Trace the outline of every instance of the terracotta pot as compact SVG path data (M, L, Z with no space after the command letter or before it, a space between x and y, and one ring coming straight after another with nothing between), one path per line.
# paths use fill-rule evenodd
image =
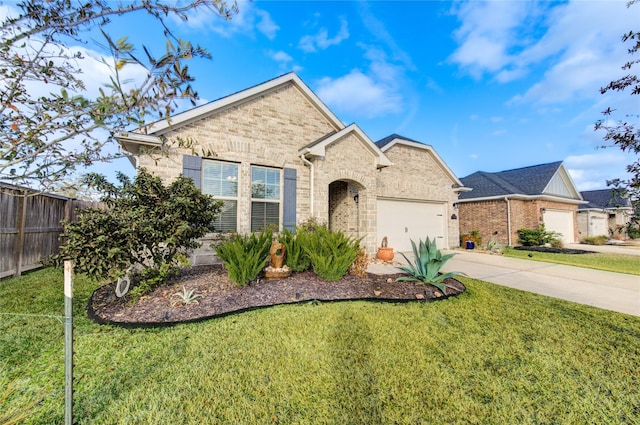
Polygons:
M379 247L377 253L377 258L384 261L391 261L394 257L394 255L393 248L383 247Z

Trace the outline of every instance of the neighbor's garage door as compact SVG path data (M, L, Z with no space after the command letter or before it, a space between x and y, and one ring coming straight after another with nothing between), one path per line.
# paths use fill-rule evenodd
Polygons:
M562 234L562 243L574 243L574 216L572 211L550 210L546 210L543 214L543 218L546 230L552 232L557 232Z
M385 235L388 240L388 246L392 248L397 252L402 251L412 251L410 239L413 239L416 243L420 240L424 240L427 236L432 240L435 236L438 248L448 248L446 220L444 212L445 204L391 200L378 200L377 211L377 237L379 245Z

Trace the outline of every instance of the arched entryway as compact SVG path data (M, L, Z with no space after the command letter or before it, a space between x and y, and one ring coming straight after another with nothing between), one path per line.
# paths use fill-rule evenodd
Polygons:
M328 209L328 223L330 230L337 231L341 231L346 234L357 238L361 236L360 231L360 203L364 188L359 184L352 181L338 180L329 184Z

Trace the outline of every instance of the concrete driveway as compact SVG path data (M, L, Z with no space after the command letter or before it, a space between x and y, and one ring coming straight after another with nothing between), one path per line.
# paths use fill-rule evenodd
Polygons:
M473 251L457 250L456 255L442 268L444 272L455 271L464 273L470 277L513 288L632 315L640 316L640 276L609 272L564 265L512 258ZM396 272L394 267L372 264L368 270L374 273ZM393 261L402 261L402 257L397 254ZM577 245L577 249L589 249L584 245ZM640 262L640 250L632 250L637 253Z

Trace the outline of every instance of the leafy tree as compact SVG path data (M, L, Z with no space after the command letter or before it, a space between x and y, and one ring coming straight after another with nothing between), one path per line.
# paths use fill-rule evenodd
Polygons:
M4 7L11 12L0 23L0 180L43 189L73 173L76 167L112 159L120 154L105 152L105 145L113 143L114 132L134 126L142 126L145 119L167 117L176 109L178 99L188 99L194 102L197 96L191 85L193 79L185 63L186 59L211 57L206 49L175 37L169 24L176 18L186 22L189 13L209 9L228 20L237 10L235 3L230 7L223 0L189 0L182 2L167 0L133 0L125 2L106 0L88 0L80 2L65 0L24 0L14 8ZM159 57L154 56L144 45L140 51L125 37L114 39L106 32L110 19L133 14L147 14L158 26L156 30L166 38L166 52ZM83 46L96 34L104 36L102 64L109 69L110 76L93 99L88 92L82 78L92 78L81 73L92 60ZM128 76L142 70L144 77L138 81L131 81Z
M637 110L631 114L627 114L625 119L612 123L611 118L615 110L608 107L603 113L605 118L596 122L595 129L605 131L604 140L616 146L625 152L630 152L636 154L636 160L625 167L631 177L627 180L617 179L606 181L618 197L630 199L635 212L629 224L630 229L637 228L640 224L640 157L640 130L637 121L640 116ZM603 95L609 91L622 92L629 90L631 95L640 95L640 77L631 73L631 69L640 63L640 59L634 57L622 66L623 70L629 71L629 74L619 79L612 81L606 86L599 89ZM631 43L628 52L632 56L640 52L640 30L632 30L622 36L622 43ZM629 9L638 0L631 0L627 5Z
M97 279L114 279L123 276L131 266L141 270L142 281L148 281L147 289L166 280L176 269L176 261L200 245L196 240L213 230L212 224L219 213L222 203L203 193L197 189L190 178L180 177L167 186L163 185L161 179L148 173L145 169L140 169L133 181L122 173L118 174L119 186L110 183L102 176L94 173L86 176L86 182L90 187L100 190L104 195L101 200L106 205L107 209L89 208L78 211L78 222L66 223L63 238L64 243L56 260L73 259L76 270Z

